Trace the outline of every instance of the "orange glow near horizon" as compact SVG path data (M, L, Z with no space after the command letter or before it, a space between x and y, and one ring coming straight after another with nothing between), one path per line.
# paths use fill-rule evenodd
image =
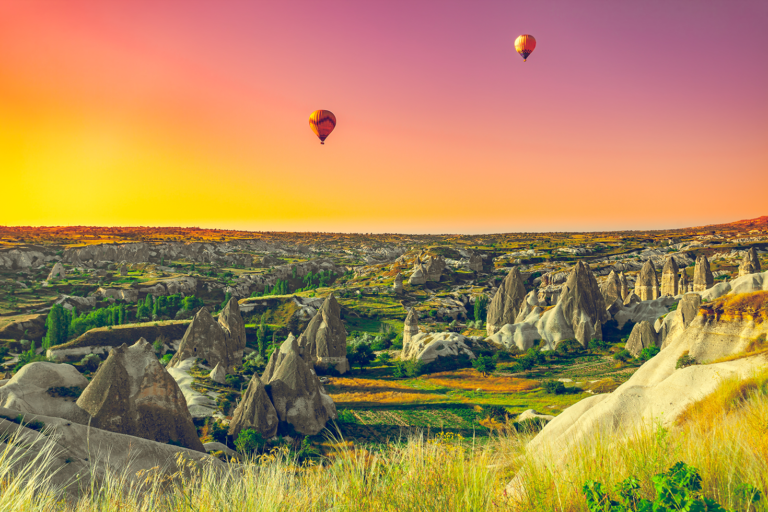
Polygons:
M0 3L0 170L4 195L0 201L0 225L108 225L195 226L225 229L436 233L670 228L732 221L766 215L768 180L768 32L768 7L759 1L677 5L652 1L634 5L596 2L532 5L520 2L415 3L299 2L57 2L32 0ZM332 110L339 122L322 147L306 122L316 109ZM537 48L525 64L514 50L514 39L525 32L536 36ZM733 32L738 49L718 47L713 33Z

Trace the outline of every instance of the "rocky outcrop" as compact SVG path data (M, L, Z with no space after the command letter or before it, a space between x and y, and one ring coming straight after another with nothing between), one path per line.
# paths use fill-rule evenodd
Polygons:
M236 366L242 362L242 356L237 360L235 347L230 345L231 339L222 326L213 319L207 308L203 307L199 310L188 327L181 341L178 351L167 365L172 368L189 358L196 358L204 360L209 367L214 367L220 363L227 373L233 373Z
M605 323L609 319L604 299L594 275L588 266L583 262L579 260L572 270L563 288L559 303L564 317L576 334L576 339L585 346L591 341L592 327L596 322ZM584 321L584 327L580 330L581 338L576 331Z
M488 336L491 336L505 324L512 324L517 316L526 297L526 293L523 279L517 267L513 267L500 285L489 306L487 312L487 330Z
M336 418L336 409L332 400L324 391L318 378L301 356L293 344L288 345L284 343L280 350L282 357L268 383L267 390L280 422L289 423L297 432L307 435L314 435L322 430L328 420Z
M658 346L658 342L655 329L651 323L647 321L643 321L634 325L633 329L627 342L625 348L634 357L638 357L643 349L653 346Z
M621 295L622 301L626 300L630 293L628 282L626 276L623 272L619 272L619 278L621 285Z
M683 267L680 273L680 277L678 283L678 290L680 295L683 295L692 290L689 290L689 283L686 271Z
M641 302L640 298L634 291L630 291L626 298L624 300L623 304L625 307L628 306Z
M473 253L469 259L468 266L471 271L478 272L482 272L483 268L483 260L481 256Z
M393 285L393 290L396 294L400 294L403 293L403 278L401 273L398 273L395 277Z
M16 340L27 339L33 341L40 341L45 336L46 330L45 324L47 315L43 314L35 314L31 315L19 315L11 317L0 318L0 321L6 321L0 328L0 339L12 339Z
M176 382L158 361L151 345L143 338L130 347L124 345L112 350L89 385L77 400L77 405L89 413L92 418L91 424L97 428L143 438L164 443L171 441L196 451L205 451L198 437L183 394Z
M282 343L280 347L272 352L261 378L262 381L265 385L269 383L283 359L292 351L296 352L303 358L305 357L304 353L306 348L306 341L301 335L298 341L291 332L286 340Z
M127 276L129 271L127 265L121 265L120 270L120 275L123 277Z
M85 389L88 385L88 380L72 365L43 362L35 362L24 365L4 386L0 387L0 406L26 413L38 414L63 418L79 423L87 423L88 414L75 403L77 393Z
M527 294L521 306L517 316L515 319L514 323L522 322L532 314L538 315L542 311L538 298L538 293L534 290Z
M209 373L209 378L214 382L221 384L226 384L226 379L227 373L220 363L215 366L215 368Z
M59 279L63 279L66 273L64 268L60 262L57 262L53 267L46 280Z
M316 367L327 369L332 366L338 372L343 374L350 369L346 354L346 341L347 333L343 323L340 318L341 308L332 293L325 300L315 316L309 323L302 336L305 341L303 348L303 356Z
M693 282L693 291L696 292L704 291L712 287L714 283L714 277L711 271L708 259L703 255L699 255L696 259Z
M701 306L701 295L694 293L685 294L678 306L678 311L684 327L688 327L696 317Z
M46 256L42 252L37 250L19 249L14 248L7 250L0 249L0 268L4 268L10 270L25 270L31 268L35 268L45 264L46 260Z
M426 272L423 265L418 261L414 266L414 270L410 277L408 281L410 285L421 285L425 284L427 280L426 276Z
M751 247L746 253L740 264L739 269L739 277L746 275L755 273L759 273L761 270L761 266L759 258L755 247Z
M440 281L442 274L446 267L445 259L441 256L430 256L427 260L424 266L426 278L427 281L438 282Z
M470 359L474 359L475 356L467 343L467 338L457 333L443 332L445 333L421 333L411 337L406 344L404 340L403 348L401 352L401 360L416 359L426 364L432 362L441 357L455 358L461 356L465 356Z
M655 268L651 260L649 259L644 264L635 283L635 294L639 297L641 301L654 300L660 296L660 290Z
M409 312L404 323L403 344L404 348L409 342L410 344L411 339L419 333L418 313L414 307Z
M238 302L235 298L231 298L218 316L218 323L224 332L231 356L233 366L239 366L242 362L246 341L245 325L241 315Z
M277 433L278 423L277 413L268 395L264 384L258 375L254 374L242 399L233 414L228 433L236 439L241 430L252 429L258 432L266 439L274 437Z
M622 291L622 285L618 274L612 270L605 281L601 284L601 290L606 304L610 305L620 298L623 300Z
M678 292L679 268L677 263L673 257L668 257L662 270L661 289L661 296L676 296L680 293Z

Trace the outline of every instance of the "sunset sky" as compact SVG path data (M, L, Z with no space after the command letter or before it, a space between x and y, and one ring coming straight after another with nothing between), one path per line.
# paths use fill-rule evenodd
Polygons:
M120 1L0 0L0 225L114 225L191 226L260 230L465 233L662 228L709 224L768 215L768 3L764 1L449 1ZM339 123L323 147L309 128L308 115L315 109L331 109ZM526 63L514 52L514 39L525 32L535 36L538 46Z

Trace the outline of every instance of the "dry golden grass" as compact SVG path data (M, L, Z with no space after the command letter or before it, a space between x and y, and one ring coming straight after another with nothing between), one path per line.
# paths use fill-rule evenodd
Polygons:
M585 387L585 391L590 391L596 394L606 393L610 393L616 390L621 384L620 382L614 379L610 378L605 378L592 383L588 383Z
M375 404L405 404L446 401L446 397L415 390L411 390L411 392L392 391L384 392L353 392L331 393L329 394L337 406Z
M733 320L740 319L753 319L757 325L768 319L768 291L759 291L723 297L708 305L703 305L701 309L707 317L713 316L717 319Z
M481 389L484 391L506 393L517 393L533 389L541 385L536 381L506 376L495 376L483 377L476 371L472 369L463 369L461 370L432 374L425 380L433 384L440 386L466 390L472 390Z

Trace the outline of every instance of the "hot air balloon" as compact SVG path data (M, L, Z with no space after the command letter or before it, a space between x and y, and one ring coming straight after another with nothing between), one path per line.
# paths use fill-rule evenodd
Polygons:
M320 140L322 144L334 129L336 124L336 118L333 113L327 110L316 110L310 115L309 120L310 127Z
M515 48L518 53L524 58L524 62L526 61L528 56L532 53L536 46L536 41L534 37L528 34L524 34L517 37L515 41Z

